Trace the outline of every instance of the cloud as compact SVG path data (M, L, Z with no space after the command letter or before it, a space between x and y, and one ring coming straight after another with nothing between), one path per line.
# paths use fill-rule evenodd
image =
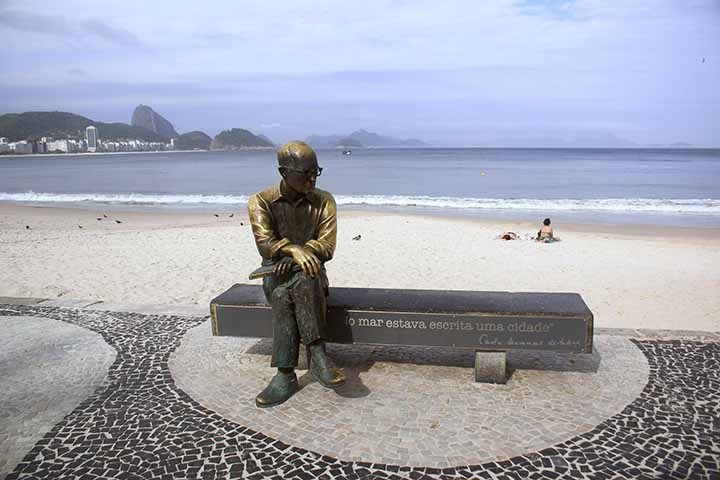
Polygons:
M90 74L86 71L80 68L72 68L67 70L68 75L79 78L88 78Z
M140 47L141 43L137 37L127 30L110 26L101 21L94 19L82 22L81 25L86 31L111 43L114 43L118 45L134 47Z
M89 10L87 0L12 0L12 6L0 0L11 11L0 14L0 37L6 47L0 84L0 110L91 108L125 118L137 103L151 103L187 119L187 129L240 126L234 112L255 109L242 122L271 130L276 137L297 136L296 126L318 133L376 127L398 136L462 135L466 138L501 136L576 134L568 125L612 125L607 130L628 138L677 137L679 129L696 135L687 139L697 144L715 142L720 119L720 15L719 0L635 0L626 3L603 0L458 0L449 5L435 0L375 0L371 9L360 2L277 2L217 0L210 9L204 2L187 2L176 8L168 1L129 0L122 9L109 0L95 0ZM83 67L91 77L67 69ZM64 72L55 78L48 71Z
M56 35L63 36L73 34L73 29L64 17L50 16L19 11L5 10L0 15L0 25L8 29L24 32L38 33L50 35Z
M91 19L80 21L71 21L60 15L46 15L15 10L3 10L0 16L0 27L21 32L62 37L80 41L87 37L95 37L117 46L128 47L139 47L143 45L136 36L127 30L111 26L102 21L95 19Z

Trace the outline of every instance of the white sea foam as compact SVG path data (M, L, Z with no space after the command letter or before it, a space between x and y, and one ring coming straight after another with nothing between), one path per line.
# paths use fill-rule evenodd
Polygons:
M415 206L458 209L501 210L598 211L676 213L686 213L720 215L720 199L658 199L636 198L580 199L511 199L411 196L383 196L359 195L357 196L341 196L337 199L339 204L383 206Z
M101 193L84 193L74 194L38 193L30 191L22 193L0 193L0 201L8 201L32 203L96 203L142 205L215 205L247 203L248 196L236 195L168 194L139 194L133 193L123 194Z
M581 211L639 213L677 213L711 215L720 215L720 199L666 199L632 198L578 199L516 199L410 196L370 195L336 195L337 203L341 205L371 206L380 207L388 206L401 207L428 207L444 209L508 210L523 211L531 210L552 211ZM122 194L100 193L66 194L30 192L20 193L8 193L0 192L0 201L8 201L28 203L71 203L131 205L178 205L182 206L203 205L222 205L245 204L248 200L248 195L154 194L140 194L132 193Z

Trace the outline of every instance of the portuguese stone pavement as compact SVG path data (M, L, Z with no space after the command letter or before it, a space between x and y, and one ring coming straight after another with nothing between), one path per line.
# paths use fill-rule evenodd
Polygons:
M696 335L596 333L594 355L544 355L531 352L509 356L514 373L506 386L472 383L472 354L428 349L332 346L330 352L349 373L349 384L336 391L326 390L301 370L301 390L286 403L273 409L256 409L252 400L271 376L268 340L213 337L207 317L153 314L34 305L0 304L0 478L14 479L436 479L720 479L720 339L717 334Z

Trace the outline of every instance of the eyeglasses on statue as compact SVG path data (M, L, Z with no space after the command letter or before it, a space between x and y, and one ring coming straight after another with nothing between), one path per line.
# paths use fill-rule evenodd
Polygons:
M289 167L285 167L286 171L297 173L302 175L308 178L313 177L317 177L321 176L323 170L322 166L314 169L304 170L294 169Z

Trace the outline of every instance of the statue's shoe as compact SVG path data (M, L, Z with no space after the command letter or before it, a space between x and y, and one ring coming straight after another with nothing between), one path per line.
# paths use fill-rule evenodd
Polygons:
M328 388L335 388L339 387L345 383L347 378L343 370L334 367L330 359L323 352L311 355L310 370L320 384Z
M298 391L298 382L297 377L294 372L290 374L278 373L272 378L269 384L256 398L256 406L260 408L266 408L275 406L283 403Z

